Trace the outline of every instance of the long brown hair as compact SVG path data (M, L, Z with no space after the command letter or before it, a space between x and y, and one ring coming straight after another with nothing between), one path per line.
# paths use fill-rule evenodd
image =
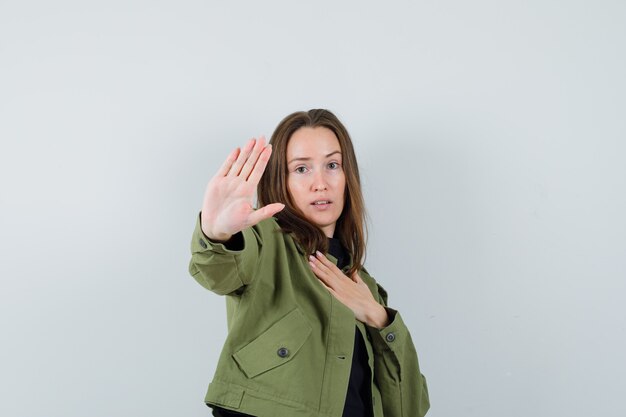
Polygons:
M342 155L342 164L346 181L343 210L336 224L335 234L351 256L352 264L349 275L363 267L366 249L366 237L365 208L361 189L359 172L356 158L351 139L346 128L332 112L324 109L312 109L307 112L301 111L290 114L279 123L271 137L272 155L257 188L258 202L260 207L276 202L285 203L285 208L275 215L284 233L292 233L294 238L309 255L317 250L328 253L328 239L320 228L306 219L303 214L295 205L288 190L287 179L287 145L294 132L303 127L324 127L330 129L338 139Z

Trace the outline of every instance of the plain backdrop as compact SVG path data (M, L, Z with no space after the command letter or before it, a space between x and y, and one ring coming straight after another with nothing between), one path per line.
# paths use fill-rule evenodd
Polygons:
M8 417L208 417L203 399L226 333L224 300L202 288L188 274L189 242L206 183L232 148L259 134L270 135L278 122L291 111L322 107L332 109L348 127L356 147L369 213L370 235L366 267L390 293L390 304L401 311L412 333L430 389L432 417L625 416L626 333L626 3L620 0L334 1L300 2L293 1L229 2L190 0L28 1L0 0L0 415Z

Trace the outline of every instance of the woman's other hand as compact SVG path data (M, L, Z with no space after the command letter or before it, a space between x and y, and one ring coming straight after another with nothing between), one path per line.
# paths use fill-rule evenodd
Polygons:
M372 327L379 328L385 328L389 323L387 312L384 307L375 300L369 288L355 271L351 278L347 276L325 256L317 250L316 254L309 257L309 263L313 272L317 277L333 296L354 312L356 319Z
M257 210L252 206L257 185L265 169L271 154L271 145L265 145L265 139L262 135L259 139L251 139L242 149L238 148L232 151L213 178L209 181L204 196L201 214L201 224L203 233L210 239L223 242L229 240L234 234L258 223L263 220L272 216L283 209L284 205L280 203L270 204Z

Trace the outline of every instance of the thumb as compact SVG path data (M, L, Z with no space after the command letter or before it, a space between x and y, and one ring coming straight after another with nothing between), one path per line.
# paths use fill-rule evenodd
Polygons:
M257 210L250 214L249 220L250 226L258 224L261 221L270 217L284 209L285 205L281 203L274 203L265 206Z

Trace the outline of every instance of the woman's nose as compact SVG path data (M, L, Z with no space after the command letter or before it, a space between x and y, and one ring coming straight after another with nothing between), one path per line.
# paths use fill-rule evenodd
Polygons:
M324 177L323 172L318 171L314 173L312 187L314 191L324 191L328 188L326 179Z

